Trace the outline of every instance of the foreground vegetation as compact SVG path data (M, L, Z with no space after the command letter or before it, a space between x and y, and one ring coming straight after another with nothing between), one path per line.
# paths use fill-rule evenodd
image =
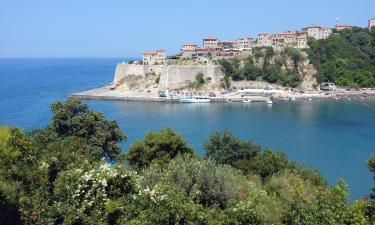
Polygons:
M121 152L117 142L126 140L115 121L105 120L102 114L89 110L86 106L73 98L52 105L53 116L49 125L42 129L26 132L20 129L4 126L0 128L0 224L199 224L357 224L375 224L375 189L370 197L347 203L347 187L343 180L338 181L337 186L329 186L318 172L289 160L283 152L264 148L253 142L239 139L227 131L213 134L204 144L206 156L201 158L194 154L194 151L179 134L168 128L158 132L148 132L143 139L133 143L125 154ZM369 169L375 173L375 155L368 162Z

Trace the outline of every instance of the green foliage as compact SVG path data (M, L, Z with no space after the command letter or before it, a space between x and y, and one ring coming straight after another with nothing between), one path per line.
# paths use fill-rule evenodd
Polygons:
M323 81L324 79L328 79L341 86L349 86L353 87L362 86L366 87L375 86L375 34L364 29L360 28L354 28L351 30L346 29L335 34L324 40L318 40L310 39L308 43L310 48L306 50L309 55L310 60L319 71L318 81Z
M51 107L53 114L52 120L49 128L53 132L55 132L58 138L64 138L70 136L74 136L82 138L86 140L91 152L99 158L103 157L107 157L110 159L117 159L120 153L120 149L117 144L117 143L126 139L119 128L116 121L110 120L105 120L102 113L92 111L88 109L87 105L83 104L77 100L70 97L66 102L58 102L51 105Z
M227 130L225 130L221 133L214 133L209 139L205 141L204 146L206 153L206 157L211 160L217 163L222 164L229 164L233 165L240 160L248 160L254 158L260 150L261 148L260 146L249 141L243 141L236 137Z
M147 186L151 187L161 185L171 185L181 190L185 197L196 203L206 207L215 207L217 206L224 209L230 200L239 199L244 194L243 191L247 188L248 184L246 180L239 173L229 166L225 165L218 166L210 161L179 157L171 161L164 169L161 169L155 165L146 170L143 175L144 177L143 186Z
M372 192L369 197L369 200L367 204L366 213L365 212L366 216L370 219L371 223L372 221L375 225L375 213L374 215L375 209L375 184L372 188ZM373 178L375 182L375 154L372 154L367 162L368 167L371 173L372 172L373 174Z
M118 136L117 126L109 126L102 116L95 117L96 113L90 111L84 104L70 101L54 104L54 114L51 124L45 128L27 133L17 128L0 126L0 224L54 224L77 225L90 224L109 225L132 224L220 224L224 225L245 224L315 224L353 224L357 225L374 224L374 193L367 199L362 199L347 204L347 188L345 182L340 180L334 188L328 185L316 170L310 169L288 160L286 155L280 151L265 149L250 141L243 141L227 131L213 134L205 143L208 160L195 156L192 149L188 147L185 140L171 129L166 129L159 132L148 132L143 140L134 142L126 156L127 161L135 169L141 169L136 172L124 166L122 161L112 161L112 157L102 158L99 150L93 150L93 146L103 150L108 149L107 142L100 138L101 134L107 133L107 137L116 143L109 135ZM375 155L367 161L370 171L375 173ZM99 124L94 125L90 118ZM103 126L108 130L102 132Z
M134 142L130 147L125 157L126 159L132 167L140 169L144 168L148 166L154 162L162 164L168 163L172 159L178 155L189 154L193 154L193 150L189 147L187 145L186 141L178 134L169 128L163 130L158 132L147 132L143 140L139 140Z
M155 80L155 83L158 84L159 84L160 80L160 76L159 74Z
M198 88L204 85L205 81L203 72L198 72L195 77L195 84L196 88Z
M298 64L301 60L303 57L300 51L301 50L295 49L297 48L288 47L284 50L285 52L285 54L289 56L292 60L296 69L297 69L298 65Z
M289 167L289 162L284 152L278 151L274 152L269 149L267 149L260 151L259 147L258 153L253 159L245 158L237 162L233 167L240 169L246 173L259 175L263 180Z
M242 73L243 73L243 77L247 80L256 80L257 78L262 76L262 73L261 69L260 69L254 65L252 58L249 57L245 62Z
M247 59L243 60L243 65L242 67L240 59L236 57L228 59L221 59L217 62L222 66L222 70L224 74L224 77L222 81L222 85L224 88L228 88L230 84L230 79L235 81L242 80L255 80L260 78L270 83L278 83L284 86L296 87L300 85L302 81L302 79L298 71L298 64L302 59L303 57L300 51L293 48L287 48L283 55L284 58L288 57L292 59L294 63L294 69L282 69L282 64L276 60L274 63L270 63L271 59L275 59L275 53L272 47L267 47L261 48L257 47L253 49L253 55L256 60L263 62L261 68L255 65L252 57L248 57Z

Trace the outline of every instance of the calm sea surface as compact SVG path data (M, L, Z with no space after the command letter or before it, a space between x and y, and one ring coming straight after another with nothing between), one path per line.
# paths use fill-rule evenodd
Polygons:
M203 142L211 133L227 128L235 134L244 139L252 139L264 146L284 150L290 158L316 168L324 175L331 184L335 183L339 177L343 177L349 185L351 200L368 194L373 183L365 163L371 153L375 153L375 99L367 99L367 107L357 101L346 101L318 100L309 102L301 100L290 103L277 103L271 106L259 103L252 103L248 105L237 103L228 104L222 103L215 103L198 105L109 101L85 101L95 110L103 112L107 118L117 120L121 128L128 138L127 142L122 145L125 150L135 139L142 138L145 132L149 130L158 130L169 126L181 133L196 150L198 154L203 155ZM68 93L85 90L103 85L112 81L116 63L123 59L24 59L10 60L0 59L0 124L8 124L22 127L27 130L44 127L49 122L51 115L48 104L65 99Z

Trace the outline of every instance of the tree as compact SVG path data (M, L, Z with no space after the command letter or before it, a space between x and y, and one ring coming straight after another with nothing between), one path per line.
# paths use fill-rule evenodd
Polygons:
M251 59L247 59L249 60L246 60L243 69L243 77L247 79L248 80L256 80L257 77L261 76L261 70L254 65L252 60Z
M193 154L193 149L187 146L186 141L178 134L170 128L167 128L158 132L147 132L143 140L139 140L134 142L130 147L128 152L126 153L125 157L131 166L135 168L140 169L147 167L154 162L163 164L167 163L178 155Z
M375 223L375 213L374 215L375 209L375 186L373 186L372 189L372 193L370 194L367 209L366 214L369 218L372 223ZM375 154L372 154L367 162L368 167L370 171L371 172L372 172L374 176L373 178L375 181Z
M273 151L269 149L266 149L261 151L259 150L257 155L251 159L244 159L237 161L234 165L234 167L239 169L243 171L248 174L254 174L259 175L263 180L289 167L289 162L284 152L278 151Z
M209 139L204 142L204 148L206 152L206 158L210 159L217 163L221 164L225 164L234 165L237 161L241 160L250 159L254 158L260 150L261 148L260 146L249 141L243 141L236 137L227 130L225 130L221 133L215 133L211 135Z
M92 111L88 109L88 106L73 98L70 98L64 102L58 102L51 105L51 108L53 113L52 120L48 128L57 135L57 137L63 139L70 136L74 136L82 138L86 140L89 148L98 158L107 157L112 160L114 159L118 159L121 152L117 143L126 140L126 138L122 133L116 121L110 120L105 120L102 113Z
M197 88L202 87L200 86L204 85L205 81L203 72L198 72L195 77L195 83Z

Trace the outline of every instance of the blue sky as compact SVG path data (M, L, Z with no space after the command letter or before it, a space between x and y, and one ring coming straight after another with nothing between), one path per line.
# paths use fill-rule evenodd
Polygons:
M249 35L255 37L258 32L273 32L295 30L309 24L335 25L335 19L339 18L340 23L345 23L366 27L368 18L375 17L375 0L270 0L266 1L234 0L229 1L197 0L182 1L176 0L153 1L139 0L130 1L120 0L62 0L58 1L48 0L0 0L0 58L69 57L118 57L139 56L142 51L163 48L170 54L177 51L184 42L195 42L201 45L201 38L208 35L213 35L221 39L234 39L240 36Z

